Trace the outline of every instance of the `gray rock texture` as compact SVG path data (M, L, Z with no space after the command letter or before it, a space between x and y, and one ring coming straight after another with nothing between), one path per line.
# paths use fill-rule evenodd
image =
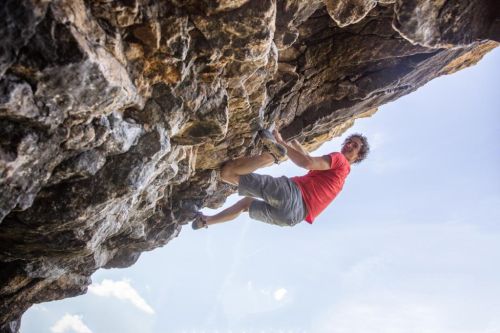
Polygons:
M408 94L438 76L451 73L476 63L500 41L500 3L495 0L313 0L309 1L289 0L116 0L5 0L0 8L0 216L0 332L17 332L22 315L32 304L84 294L93 272L100 268L131 266L142 253L167 244L190 221L192 208L219 207L235 188L218 181L218 167L228 159L260 153L262 147L256 136L259 124L280 128L285 138L296 138L311 149L340 134L359 117L370 115L381 105Z

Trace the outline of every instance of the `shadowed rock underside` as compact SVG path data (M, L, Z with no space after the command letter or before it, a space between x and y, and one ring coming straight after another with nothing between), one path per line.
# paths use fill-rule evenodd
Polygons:
M17 332L22 315L32 304L84 294L92 273L101 268L132 266L141 253L167 244L192 217L191 208L219 207L235 188L218 181L218 169L225 160L258 153L263 149L256 135L260 124L281 129L284 138L296 138L311 150L350 128L356 118L372 115L379 106L409 93L434 78L474 64L500 41L499 4L493 0L311 0L197 0L118 0L5 0L0 10L0 204L0 332Z

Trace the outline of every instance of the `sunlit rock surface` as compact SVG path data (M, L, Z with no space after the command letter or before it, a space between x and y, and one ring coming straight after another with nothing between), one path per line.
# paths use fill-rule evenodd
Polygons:
M64 0L5 0L0 8L0 204L0 332L17 332L22 314L31 304L83 294L91 281L89 276L99 268L128 267L144 252L167 244L190 219L192 208L220 206L235 189L218 181L218 168L227 159L260 153L261 146L255 135L260 123L281 129L285 138L296 138L312 149L346 130L357 118L373 114L379 106L409 93L434 78L474 64L500 41L499 5L498 1L370 0L239 0L102 1Z

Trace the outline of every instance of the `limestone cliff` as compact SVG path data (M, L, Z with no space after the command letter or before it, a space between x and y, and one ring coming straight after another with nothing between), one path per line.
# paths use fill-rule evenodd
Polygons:
M259 152L261 148L255 134L259 123L281 129L285 138L297 138L311 149L345 130L358 117L374 111L379 106L411 92L436 77L473 65L500 40L499 2L495 0L191 0L4 0L0 9L0 225L0 332L17 332L22 314L31 304L83 294L95 269L131 266L142 253L167 244L190 219L187 207L218 207L234 189L218 181L217 171L222 161Z

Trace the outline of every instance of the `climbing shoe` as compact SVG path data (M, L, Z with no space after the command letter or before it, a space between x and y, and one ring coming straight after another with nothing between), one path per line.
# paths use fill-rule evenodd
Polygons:
M265 129L261 129L258 133L261 140L263 144L265 151L271 154L275 161L275 163L279 163L286 155L287 151L286 147L278 143L270 131Z
M199 213L197 215L192 222L192 228L193 230L197 230L203 228L208 228L208 226L207 222L204 217L203 214Z

